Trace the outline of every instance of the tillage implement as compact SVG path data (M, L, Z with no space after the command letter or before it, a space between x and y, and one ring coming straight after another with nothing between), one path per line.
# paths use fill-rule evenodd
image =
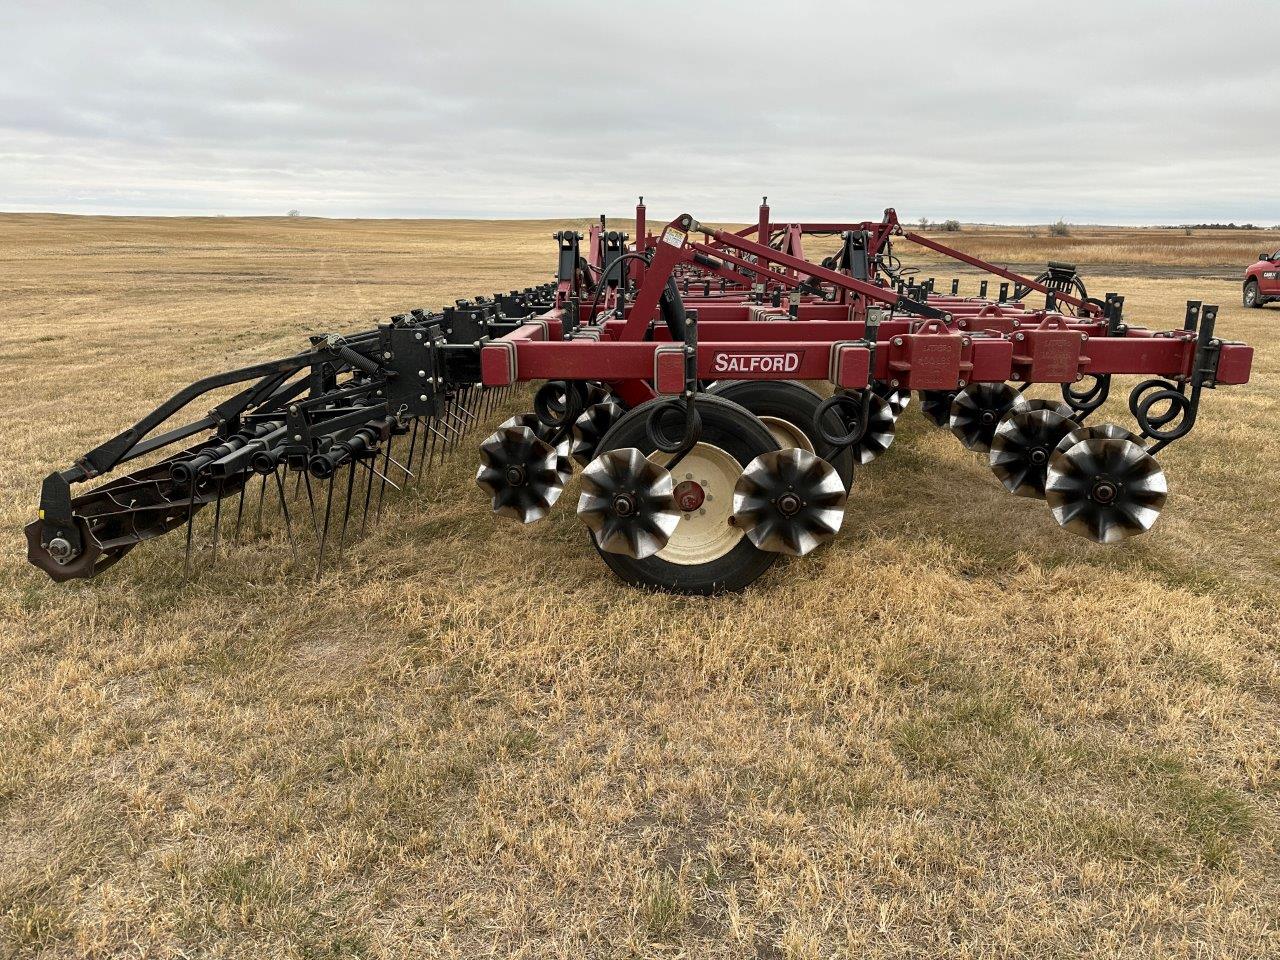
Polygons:
M682 215L650 231L642 197L633 238L600 223L557 232L555 282L457 302L441 310L413 309L361 333L317 335L297 354L209 376L183 389L137 423L44 480L38 518L26 527L30 561L57 581L96 576L145 541L173 532L186 540L185 565L191 568L193 542L215 560L267 515L282 522L295 553L302 541L321 569L382 514L387 491L414 487L481 425L508 414L512 388L537 382L532 409L484 429L476 481L498 515L527 525L549 515L578 471L576 510L603 561L626 582L693 594L745 588L783 555L803 556L835 537L843 524L856 471L890 451L897 422L913 399L925 418L983 457L1008 493L1044 500L1062 529L1098 543L1114 543L1150 530L1165 503L1168 483L1156 457L1195 426L1203 390L1248 382L1253 348L1215 335L1216 307L1192 301L1174 328L1154 331L1125 322L1122 296L1092 297L1072 265L1052 262L1036 276L1019 275L903 227L893 209L868 222L774 222L766 199L750 227L725 230ZM985 274L939 285L899 258L908 242ZM1093 420L1117 377L1128 377L1128 425ZM219 401L195 420L178 416L211 392ZM835 250L829 257L807 258L805 243Z

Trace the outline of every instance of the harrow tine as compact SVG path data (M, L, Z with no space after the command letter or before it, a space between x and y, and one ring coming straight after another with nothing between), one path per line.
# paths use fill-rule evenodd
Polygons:
M220 533L220 527L223 495L225 487L225 477L219 480L217 498L215 504L215 516L212 543L211 566L216 565L218 557L218 552Z
M462 428L455 408L451 413L452 417L452 423L447 426L448 436L448 441L446 445L446 453L452 455L456 450L462 438Z
M411 479L415 477L415 475L406 465L402 464L393 457L388 456L388 460L390 464L395 466L404 473L406 479Z
M420 417L414 417L410 440L408 456L406 460L405 473L413 477L411 470L416 450L421 419Z
M234 538L236 543L240 544L241 531L246 493L248 483L247 479L241 483L238 501Z
M448 454L452 440L452 428L443 410L437 421L439 429L436 432L440 440L439 447L439 462L442 466Z
M290 544L293 556L296 562L297 556L297 544L293 533L291 517L288 507L283 481L278 468L273 472L276 482L282 513L285 523L286 531Z
M265 491L267 483L265 474L261 478L260 492L258 500L255 525L257 531L261 531L262 527L262 518L265 496Z
M438 441L441 449L440 462L443 463L445 446L448 438L446 433L442 433L439 429L429 423L428 428L432 434L429 464L434 460ZM436 419L436 422L442 422Z
M456 430L453 419L451 415L451 400L447 400L439 421L440 427L443 432L442 440L444 446L442 452L442 456L448 452L449 448L453 441Z
M339 561L343 557L346 534L350 518L350 514L354 484L356 462L354 459L349 463L347 488L338 551Z
M313 532L319 537L319 523L317 517L316 507L309 473L305 468L300 471L304 484L310 509L310 513L313 524Z
M326 501L323 525L317 553L317 567L316 574L317 580L322 573L325 549L329 530L333 499L333 477L331 476L328 481L327 486Z
M372 475L380 479L384 488L389 485L396 491L401 490L401 487L391 480L382 472L370 465L365 466L371 471ZM375 516L375 520L380 520L380 513ZM379 502L378 507L382 506Z
M191 485L191 490L188 507L188 513L186 525L186 543L184 561L184 579L189 579L193 541L194 508L196 492L196 483L193 477Z
M380 522L386 486L390 482L386 474L389 470L389 466L391 458L391 450L396 439L393 433L387 440L384 449L383 471L379 475L381 482L378 495L375 517L375 522ZM400 489L393 484L396 490Z
M418 458L420 472L425 476L429 473L432 467L432 458L431 454L435 439L432 429L433 417L428 416L421 419L421 448Z
M432 425L433 418L429 417L423 420L424 431L423 436L423 456L425 457L426 465L424 471L424 475L429 474L433 465L435 442L435 431Z
M454 419L457 425L455 437L455 446L465 438L469 428L468 411L462 400L462 396L466 391L462 391L459 395L455 395L453 410Z
M445 416L451 418L455 424L459 425L457 429L461 430L465 428L465 419L455 411L461 406L456 397L452 397L446 402L445 412Z
M362 466L365 466L368 471L360 532L360 538L364 537L367 525L367 521L372 490L373 477L375 472L370 465L361 461ZM370 456L376 456L375 453Z

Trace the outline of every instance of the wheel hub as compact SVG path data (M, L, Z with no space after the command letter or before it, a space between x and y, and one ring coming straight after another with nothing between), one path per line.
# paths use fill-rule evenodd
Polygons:
M780 496L775 502L779 512L788 517L793 516L805 505L800 497L793 493L787 493Z
M1048 456L1048 451L1042 447L1034 447L1029 453L1029 458L1032 463L1038 465L1042 465L1047 462Z
M71 543L63 537L55 537L48 542L47 549L52 558L60 564L64 564L72 558L74 552Z
M1118 490L1115 484L1109 480L1098 480L1093 486L1090 496L1096 502L1103 504L1109 504L1115 500L1118 494Z
M667 562L685 565L696 565L711 562L728 553L744 536L743 531L730 523L733 512L733 490L743 466L722 449L704 441L698 443L680 461L674 472L679 481L674 487L673 495L682 520L658 556ZM660 463L670 459L669 455L655 454L652 459Z
M635 512L636 506L635 498L630 494L619 494L613 498L612 506L614 513L621 517L625 517L629 516Z
M675 487L674 494L677 504L682 512L687 513L698 510L704 503L706 494L702 486L694 480L684 480Z
M512 486L521 486L525 481L525 472L522 467L515 466L511 466L506 469L505 474L508 483Z

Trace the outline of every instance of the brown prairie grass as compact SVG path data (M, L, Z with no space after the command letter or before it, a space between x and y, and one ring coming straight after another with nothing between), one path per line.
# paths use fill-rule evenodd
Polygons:
M0 331L0 513L8 533L0 584L0 956L471 957L1276 956L1280 579L1279 309L1244 313L1234 281L1098 277L1094 289L1124 291L1131 321L1176 326L1188 296L1222 303L1221 332L1259 347L1253 384L1208 395L1197 431L1162 457L1174 492L1152 535L1102 550L1059 532L1041 503L1004 496L984 465L909 409L890 453L859 474L844 531L819 554L779 566L743 596L693 600L626 590L609 578L567 506L529 530L496 521L473 483L470 451L388 507L381 526L316 579L279 535L258 534L184 584L179 537L144 546L99 580L55 587L23 562L20 529L34 508L39 480L201 373L294 349L307 331L359 329L394 311L546 278L552 223L128 220L0 217L6 323ZM1102 245L1163 263L1149 233L1109 230ZM968 231L950 237L967 250L1004 242Z
M1109 265L1142 265L1213 269L1225 267L1242 272L1245 265L1254 262L1260 252L1273 253L1280 248L1280 230L1229 230L1165 228L1127 228L1066 225L1066 236L1054 236L1051 226L1004 227L966 226L958 233L943 233L931 229L924 232L931 238L992 262L1005 263L1042 264L1050 258L1101 269Z

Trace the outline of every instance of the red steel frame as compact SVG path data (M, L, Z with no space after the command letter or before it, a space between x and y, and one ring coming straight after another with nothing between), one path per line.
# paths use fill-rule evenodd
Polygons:
M612 294L598 314L591 317L590 297L579 303L562 282L556 307L481 350L481 376L487 386L551 379L594 380L608 382L632 406L659 394L678 394L685 388L683 344L676 346L659 318L659 301L670 277L680 274L692 284L724 280L714 295L686 295L686 305L697 310L697 372L699 378L828 380L838 387L859 390L875 379L900 389L957 390L972 382L1070 383L1105 374L1134 374L1183 382L1192 375L1197 333L1184 328L1158 332L1129 326L1113 333L1096 302L1083 301L922 236L902 230L892 208L879 223L802 223L783 225L783 250L767 245L777 225L770 223L768 202L761 204L759 223L735 232L704 226L686 214L671 221L655 236L645 236L645 206L636 206L638 237L632 249L652 253L650 263L638 262L629 272L639 283L622 319L617 318ZM1083 317L1027 308L1020 303L942 296L914 301L881 282L863 281L802 258L804 233L830 233L850 229L867 230L872 254L879 253L894 234L1032 290L1053 294L1057 303L1075 307ZM1242 343L1221 342L1216 384L1247 383L1253 349ZM772 308L749 300L754 288L783 293L787 307ZM877 310L874 358L867 337L870 310ZM798 292L799 287L817 282L833 300ZM596 330L599 339L564 335L582 325ZM576 324L565 325L565 314L578 302ZM592 228L591 248L595 256L600 228Z

